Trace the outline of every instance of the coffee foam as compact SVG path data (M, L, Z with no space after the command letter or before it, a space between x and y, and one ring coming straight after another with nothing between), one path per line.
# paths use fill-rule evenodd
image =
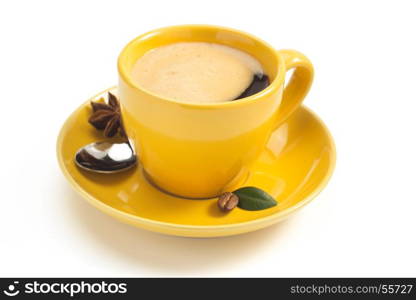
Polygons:
M133 80L140 86L153 93L182 102L211 103L230 101L238 97L251 83L255 74L263 74L262 66L254 57L240 50L220 44L200 42L182 42L156 48L144 54L135 64L131 73Z

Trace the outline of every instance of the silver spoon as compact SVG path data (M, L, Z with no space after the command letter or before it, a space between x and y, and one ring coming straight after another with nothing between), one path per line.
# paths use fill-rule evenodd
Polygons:
M95 142L87 145L79 149L75 156L75 162L77 166L83 169L94 172L107 174L121 172L131 168L136 165L137 159L129 143L127 142L115 143L105 142Z

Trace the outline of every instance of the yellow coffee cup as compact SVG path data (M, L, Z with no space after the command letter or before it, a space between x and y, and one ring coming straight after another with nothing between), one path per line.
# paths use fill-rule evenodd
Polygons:
M158 29L139 36L129 43L122 51L118 60L119 82L119 93L123 122L128 136L150 181L164 191L187 198L208 198L217 196L222 192L240 186L247 177L251 163L256 159L264 148L273 130L293 113L299 106L310 88L313 78L313 66L305 56L295 50L283 50L277 51L260 39L244 32L224 27L204 25L182 25ZM245 51L255 57L262 65L271 82L267 88L252 96L235 101L216 103L184 103L154 94L135 84L131 76L132 67L141 56L151 49L176 42L207 42L223 44ZM288 86L284 87L285 75L286 71L293 68L294 72Z

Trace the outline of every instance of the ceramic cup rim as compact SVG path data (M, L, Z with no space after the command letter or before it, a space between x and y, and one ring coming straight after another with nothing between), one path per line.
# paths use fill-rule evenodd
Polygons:
M132 40L122 49L117 62L119 76L129 86L157 99L188 107L199 108L221 108L244 105L255 101L259 99L266 98L271 94L277 92L284 82L285 72L284 61L279 52L266 42L259 38L246 32L227 27L212 25L190 24L192 25L177 25L164 27L152 30L138 36ZM211 103L183 102L156 94L146 89L135 83L127 67L126 61L131 47L135 46L139 43L149 38L153 38L161 33L172 30L180 30L182 29L187 31L192 30L196 31L205 30L217 30L239 35L243 37L248 38L254 41L258 44L267 49L273 54L277 62L276 69L276 76L265 89L251 96L240 99L237 101L230 101Z

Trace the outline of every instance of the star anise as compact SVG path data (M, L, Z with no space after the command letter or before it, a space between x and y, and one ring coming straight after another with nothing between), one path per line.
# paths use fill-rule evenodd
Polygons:
M121 120L121 116L119 103L115 95L109 92L108 93L108 103L102 102L91 102L93 113L88 120L90 124L99 130L104 130L104 136L108 137L112 137L118 133L123 137L125 137L125 132Z

